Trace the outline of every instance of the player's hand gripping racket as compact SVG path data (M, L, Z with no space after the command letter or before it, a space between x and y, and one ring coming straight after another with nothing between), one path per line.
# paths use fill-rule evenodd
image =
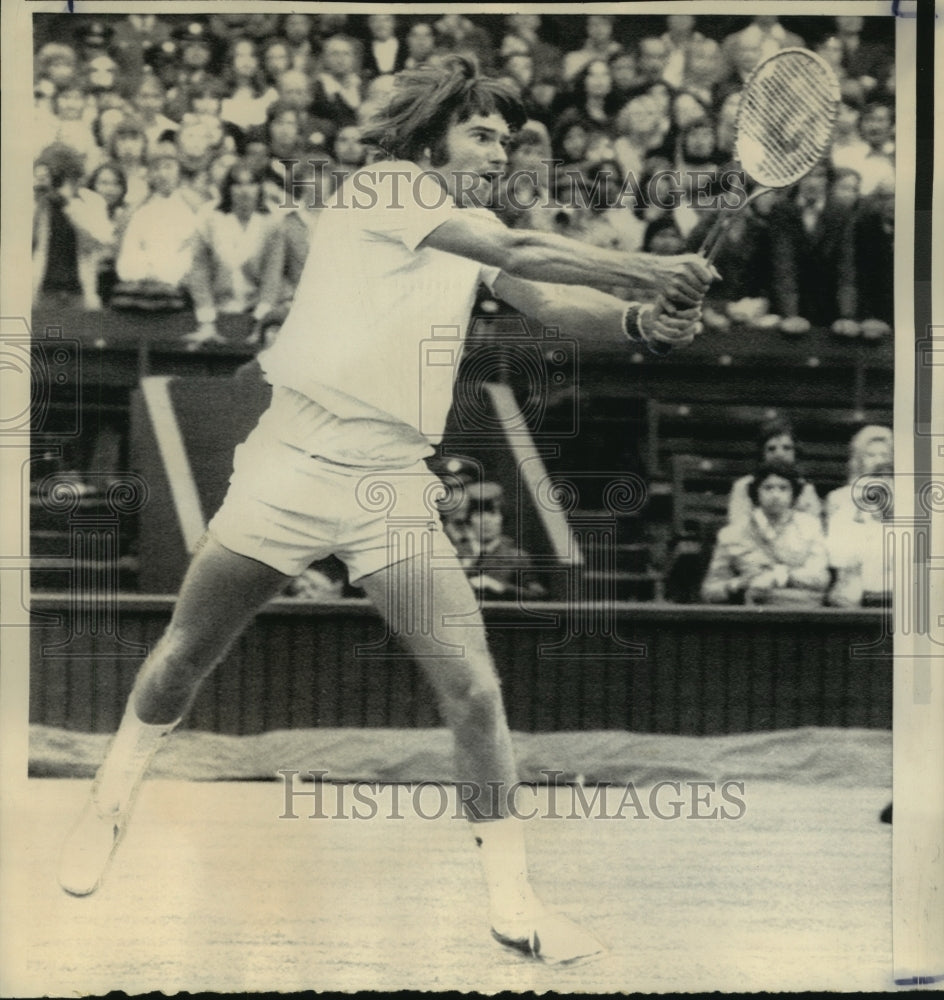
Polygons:
M742 91L736 121L735 157L744 172L756 186L734 210L722 210L699 251L709 264L713 261L736 214L764 193L788 187L802 179L822 158L831 143L840 101L840 87L835 73L823 59L805 48L785 48L756 65ZM649 346L660 354L668 353L672 345L656 341Z

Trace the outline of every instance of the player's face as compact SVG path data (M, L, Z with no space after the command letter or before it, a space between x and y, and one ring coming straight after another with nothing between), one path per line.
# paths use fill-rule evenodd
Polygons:
M792 506L793 498L791 485L788 480L779 476L768 476L760 485L758 489L758 504L766 515L776 517L782 516Z
M765 443L763 456L765 461L778 461L793 464L795 460L795 444L791 436L787 434L781 434L770 439Z
M509 128L503 117L499 113L486 116L476 115L464 122L452 125L446 135L447 160L442 169L449 192L458 204L470 205L481 204L491 189L493 181L502 175L508 159L507 147L511 137Z

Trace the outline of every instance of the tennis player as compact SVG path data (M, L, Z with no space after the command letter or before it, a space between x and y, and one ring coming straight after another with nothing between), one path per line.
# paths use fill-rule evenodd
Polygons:
M445 639L464 655L445 655L441 637L407 629L401 636L436 691L443 718L454 734L458 776L475 791L464 803L489 888L491 930L498 941L545 963L569 962L599 954L603 948L592 935L540 903L529 885L522 825L485 783L514 784L517 775L499 683L489 652L478 604L448 538L429 511L429 489L439 484L424 462L440 439L452 398L454 367L422 366L420 347L435 326L466 330L480 281L502 300L548 327L599 340L685 346L699 332L700 305L715 272L697 255L661 257L604 250L537 232L511 231L476 204L506 165L506 145L526 118L516 98L499 81L479 77L473 62L454 56L440 65L402 74L387 109L365 129L364 139L389 157L352 175L321 218L290 314L274 344L259 356L273 391L271 405L236 454L228 492L188 570L170 624L136 678L122 722L94 782L89 802L62 850L59 877L63 889L78 896L94 893L126 829L137 788L154 753L187 712L201 683L262 606L314 560L336 554L394 629L404 615L432 607L432 622L452 621ZM436 572L388 547L386 512L368 508L369 485L394 483L397 510L424 521ZM645 287L674 305L672 315L585 286Z

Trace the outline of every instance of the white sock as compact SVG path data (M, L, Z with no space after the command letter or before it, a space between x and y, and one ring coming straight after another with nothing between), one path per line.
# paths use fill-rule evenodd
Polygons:
M472 823L471 827L479 852L490 900L489 916L494 929L509 936L526 936L531 930L531 915L536 901L528 879L523 822L513 817L505 817L498 820Z
M127 704L122 721L96 777L95 798L101 812L121 812L126 808L138 784L163 740L179 723L180 719L164 724L148 724L141 721L135 712L132 695Z

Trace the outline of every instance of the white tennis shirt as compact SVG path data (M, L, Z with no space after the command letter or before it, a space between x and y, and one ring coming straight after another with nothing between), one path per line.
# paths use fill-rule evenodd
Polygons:
M258 357L267 378L275 386L293 390L345 421L361 421L368 433L377 420L389 426L375 429L389 435L393 422L405 441L411 437L422 442L426 452L441 438L452 400L454 380L478 285L484 281L490 289L500 270L436 249L418 247L425 237L458 212L481 212L497 225L502 224L485 210L460 209L437 178L408 161L388 161L365 167L348 178L320 216L291 310L274 344Z

